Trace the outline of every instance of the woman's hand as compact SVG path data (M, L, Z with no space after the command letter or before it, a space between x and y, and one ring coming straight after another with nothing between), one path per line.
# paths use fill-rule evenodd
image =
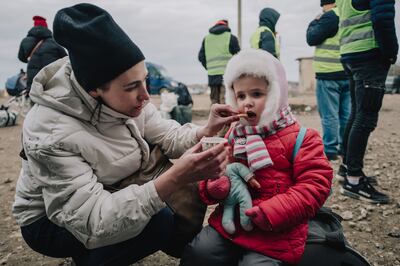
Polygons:
M172 193L184 185L204 179L215 179L223 175L225 172L226 167L228 163L228 148L223 145L225 144L220 144L212 148L205 151L201 151L201 143L198 143L179 158L170 169L155 180L154 183L157 191L161 199L165 201L169 196Z
M222 176L225 172L226 167L228 163L228 148L223 145L225 144L220 144L212 148L202 152L201 143L198 143L184 154L182 156L174 165L171 169L179 175L177 176L182 176L182 182L189 183L209 178L214 179Z
M231 123L239 120L238 112L228 105L216 104L212 104L209 116L207 123L204 127L199 128L196 136L200 139L205 136L208 137L216 135L225 125L230 125Z

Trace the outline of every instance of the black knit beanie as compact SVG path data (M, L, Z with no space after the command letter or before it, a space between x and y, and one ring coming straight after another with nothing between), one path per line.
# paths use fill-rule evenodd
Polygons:
M320 5L321 7L327 4L330 4L335 3L335 0L321 0Z
M72 68L79 84L87 91L94 90L112 80L139 62L144 60L144 56L140 50L117 24L108 12L94 5L85 3L62 9L58 11L54 19L53 27L54 39L68 50Z

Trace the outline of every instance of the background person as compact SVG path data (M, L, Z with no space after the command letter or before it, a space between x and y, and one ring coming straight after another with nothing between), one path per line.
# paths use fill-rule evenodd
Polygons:
M279 39L276 32L276 25L279 19L280 15L281 14L272 8L265 8L260 11L259 17L259 26L256 30L252 35L250 41L251 47L257 49L262 49L270 53L279 59L280 57L280 48Z
M390 65L396 62L398 50L398 45L394 22L395 14L395 0L336 0L340 16L339 28L341 60L350 78L350 87L352 106L350 118L345 131L343 143L344 150L343 163L339 169L338 175L344 177L345 181L341 191L343 195L376 203L389 203L389 197L375 189L371 183L371 177L367 177L363 172L364 162L364 157L370 134L377 126L379 112L381 108L385 90L385 82Z
M205 126L199 127L192 124L181 126L175 121L162 119L154 105L150 103L146 85L147 72L143 54L106 11L92 4L80 4L57 11L54 22L54 35L57 42L67 48L70 56L46 66L37 76L31 90L31 97L35 104L24 121L22 142L25 156L22 162L22 170L17 183L13 214L21 228L22 237L32 249L47 256L56 257L72 257L77 265L128 265L158 250L167 248L174 225L174 215L164 202L186 184L200 180L205 176L218 177L224 172L227 161L227 153L223 144L201 153L200 137L215 135L223 126L239 119L230 107L222 105L212 105L209 120ZM153 176L113 193L108 192L105 187L117 184L137 172L144 172L151 162L150 148L158 145L169 158L178 158L172 167L158 177ZM221 112L228 116L222 118Z
M222 76L224 73L226 65L230 58L235 54L240 51L239 43L237 37L232 34L227 20L219 20L216 24L209 29L209 33L203 40L198 56L199 60L208 73L208 84L211 91L210 98L212 104L217 103L224 103L225 88L223 84Z
M338 30L339 24L338 12L336 7L335 0L322 0L321 3L323 13L310 23L307 30L307 43L311 46L316 46L313 62L313 67L316 74L316 94L318 110L321 118L323 133L324 150L329 160L336 160L343 152L342 142L344 133L350 113L351 107L349 84L347 76L340 61L340 47Z
M46 19L40 16L33 16L34 25L28 32L27 36L21 41L19 49L18 56L19 60L27 64L27 90L29 93L33 79L40 70L45 66L67 55L66 51L58 44L54 41L52 33L47 27Z

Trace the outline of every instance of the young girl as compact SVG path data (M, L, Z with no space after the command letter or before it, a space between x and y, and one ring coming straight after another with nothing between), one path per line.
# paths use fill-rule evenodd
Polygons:
M295 158L291 158L300 127L292 115L288 106L287 83L283 67L279 61L270 54L262 50L251 49L242 51L230 60L225 71L224 80L226 88L226 102L248 117L233 125L227 135L230 143L233 147L233 159L249 168L260 186L248 186L252 200L252 207L245 212L255 226L248 232L240 226L238 214L235 218L236 231L232 234L225 232L222 222L223 205L218 206L209 218L209 226L205 227L187 247L181 261L181 265L279 265L298 263L304 251L308 228L307 222L324 203L329 194L332 176L332 169L323 151L323 144L318 132L312 129L307 129L303 142ZM229 188L227 177L222 177L216 181L201 181L200 186L201 199L208 204L215 204ZM217 183L219 189L214 188Z

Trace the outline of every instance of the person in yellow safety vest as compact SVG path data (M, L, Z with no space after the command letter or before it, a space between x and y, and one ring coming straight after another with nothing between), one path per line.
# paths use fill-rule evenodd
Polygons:
M251 47L257 49L262 49L270 53L279 59L280 57L280 50L279 37L276 32L275 28L281 14L274 9L270 8L265 8L260 11L259 17L259 26L256 30L252 35L250 41Z
M232 34L227 20L219 20L209 30L209 34L203 39L200 51L199 50L198 58L201 63L208 73L208 84L211 90L210 98L212 104L217 103L225 104L225 90L222 77L224 73L227 63L232 56L241 50L239 44L237 37Z
M350 114L351 106L349 84L348 80L340 60L340 49L338 29L339 23L338 11L336 7L335 0L321 0L322 14L318 16L309 24L306 37L307 43L311 46L316 46L313 64L313 67L316 74L316 90L317 106L321 119L323 134L324 151L329 160L336 160L342 153L342 141L345 128Z
M395 25L395 0L336 0L340 18L339 26L341 61L350 78L350 87L352 106L350 118L344 134L343 147L343 162L338 171L338 176L343 176L345 180L341 190L343 195L375 203L388 203L390 200L389 196L376 190L371 184L372 180L376 182L376 177L366 176L363 171L364 157L370 134L377 126L379 112L382 106L385 89L385 82L390 65L396 62L398 47Z

